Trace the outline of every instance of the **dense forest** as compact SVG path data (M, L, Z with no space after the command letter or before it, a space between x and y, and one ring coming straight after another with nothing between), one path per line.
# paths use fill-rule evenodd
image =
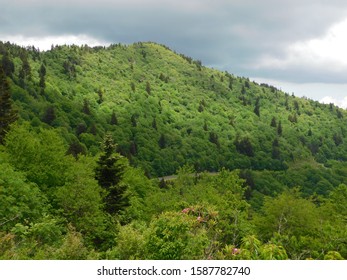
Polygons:
M200 62L155 43L118 44L107 47L52 46L48 52L0 41L0 259L347 259L347 111L333 105L296 97L267 84L259 84L248 79L206 67Z

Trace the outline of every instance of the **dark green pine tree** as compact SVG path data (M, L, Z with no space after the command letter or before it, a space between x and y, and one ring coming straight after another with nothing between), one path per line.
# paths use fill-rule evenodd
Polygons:
M45 79L46 73L46 69L44 65L45 64L41 64L41 66L38 72L39 72L40 82L39 80L39 85L41 89L41 94L44 94L44 91L46 86Z
M146 87L146 91L148 94L149 96L151 93L151 86L149 82L147 80Z
M277 124L276 119L274 116L271 121L271 125L270 123L271 127L277 127Z
M1 65L0 68L0 144L4 144L4 139L7 132L11 123L12 123L17 119L17 115L16 111L12 108L12 103L9 83L8 82L4 71Z
M165 148L167 144L166 142L166 138L164 134L161 134L160 138L158 142L160 148L163 149Z
M55 110L54 107L50 106L46 109L46 110L41 120L46 123L50 125L52 125L52 123L56 118Z
M120 154L116 152L116 145L113 140L112 136L110 134L106 134L103 144L103 152L97 162L97 166L95 172L95 177L98 182L100 186L106 190L106 195L104 199L106 211L111 214L117 214L126 208L129 204L127 193L127 186L121 182L125 171L127 166L127 161Z
M255 109L254 107L254 112L259 118L260 116L260 106L259 102L260 104L260 99L259 96L256 100Z
M113 110L111 117L110 124L113 125L117 125L118 124L118 120L116 115L114 111Z
M278 122L277 131L278 135L281 136L283 131L281 123L281 121Z
M87 114L88 115L92 114L91 113L89 103L87 99L84 99L83 107L82 109L83 113Z
M152 122L152 129L153 127L156 131L157 129L157 125L156 118L154 118Z
M1 64L6 75L7 76L11 78L15 70L15 67L13 62L10 58L9 54L6 50L5 53L3 55L1 62Z
M98 91L98 96L99 98L97 102L99 103L97 104L101 104L104 100L104 91L101 87Z
M30 81L31 75L31 67L28 58L28 53L26 51L22 51L20 55L21 60L22 62L22 66L21 71L24 79L29 79Z
M280 159L280 155L279 142L277 138L275 139L274 140L272 144L272 158L275 159Z
M66 153L66 154L71 155L76 159L78 159L78 155L81 154L86 155L87 151L86 147L77 140L75 140L69 144L69 147Z

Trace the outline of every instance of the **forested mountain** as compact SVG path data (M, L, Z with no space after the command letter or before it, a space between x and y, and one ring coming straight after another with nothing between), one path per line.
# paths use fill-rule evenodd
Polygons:
M345 220L347 197L347 112L331 104L327 105L305 98L299 98L266 84L260 85L246 78L204 67L202 63L155 43L139 43L104 47L52 46L50 51L41 52L33 47L24 48L0 41L0 125L0 257L5 258L128 258L180 259L185 258L335 258L346 257L347 229ZM177 180L165 181L156 178L178 173ZM201 172L220 172L214 176Z

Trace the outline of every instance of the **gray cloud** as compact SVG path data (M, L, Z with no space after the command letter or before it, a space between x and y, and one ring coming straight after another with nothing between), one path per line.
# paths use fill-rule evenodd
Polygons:
M74 35L85 34L101 41L129 43L140 41L154 41L165 44L177 51L201 60L206 64L240 75L251 76L261 76L301 82L307 79L311 82L324 79L328 82L346 81L344 77L332 71L313 68L309 65L291 66L287 69L255 68L249 67L262 56L269 55L283 60L286 55L286 47L295 42L322 36L332 24L340 21L347 16L347 2L339 0L308 0L304 1L292 0L285 1L267 0L260 1L256 0L231 1L223 0L178 0L174 1L164 0L128 0L58 1L30 0L0 0L0 4L2 8L0 36L11 35L35 36Z

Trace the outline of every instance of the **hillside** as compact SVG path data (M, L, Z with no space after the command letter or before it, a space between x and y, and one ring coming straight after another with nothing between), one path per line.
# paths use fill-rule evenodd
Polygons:
M46 52L31 50L26 51L10 47L8 51L14 66L12 94L22 119L30 121L33 126L49 126L60 128L68 143L79 144L82 152L95 154L99 149L99 143L106 131L112 132L118 145L119 152L129 158L132 163L143 168L153 177L174 174L179 166L189 163L199 170L218 171L222 166L230 169L241 168L284 170L291 162L312 157L321 164L331 159L345 161L347 157L346 124L346 112L332 105L323 105L318 102L288 95L269 85L259 85L246 79L204 67L199 62L175 53L163 46L152 43L139 43L127 46L116 45L105 48L74 47L60 46ZM31 73L21 79L21 56L27 57ZM40 67L45 67L44 84L40 86ZM280 123L282 132L278 132ZM2 45L2 52L6 45Z
M347 257L346 249L342 249L346 231L345 221L337 213L345 211L343 207L347 181L347 112L331 104L327 105L304 98L299 98L266 84L258 84L245 78L203 66L201 62L176 53L165 46L153 43L140 43L102 47L52 46L50 51L41 52L33 47L24 48L8 43L0 43L0 60L9 90L19 120L8 130L0 149L0 182L5 190L0 196L4 203L0 210L4 218L0 222L0 238L13 250L0 247L3 258L161 258L239 258L227 253L231 245L248 250L247 242L259 242L264 255L242 255L241 258L267 258L268 244L276 244L277 258L323 258L330 250ZM180 227L188 249L179 248L180 255L166 255L157 248L162 241L150 239L147 231L156 232L169 222ZM286 218L297 221L283 227L270 219L292 202L296 210ZM207 226L199 224L194 236L200 240L198 245L191 243L189 227L197 227L195 219L202 217ZM321 249L319 243L324 244L329 235L329 228L334 224L336 239ZM176 182L159 182L155 178L178 173ZM205 171L221 173L214 176L202 175L197 178L188 174ZM326 225L317 236L319 219L326 221ZM212 251L203 255L201 250L207 243ZM218 237L220 247L213 238L220 231L225 232ZM105 179L105 165L112 176ZM80 246L84 248L79 255L74 255ZM181 209L190 215L181 217ZM97 251L89 254L91 247ZM41 244L36 250L32 245Z
M283 92L270 85L259 85L247 79L204 67L201 62L175 53L166 47L153 43L138 43L129 46L113 45L107 48L97 47L57 46L46 52L40 52L34 48L23 49L9 44L1 44L1 52L10 72L12 96L22 121L29 121L33 127L57 128L67 145L68 152L74 155L81 154L96 155L100 150L100 144L107 131L113 135L119 152L128 158L133 166L141 167L150 178L175 174L178 168L186 164L193 166L196 171L219 171L221 168L284 171L303 162L310 163L314 173L327 172L319 166L335 166L347 160L346 111L332 105L324 105L312 100L296 97ZM305 193L326 193L333 188L332 179L316 180L313 185L307 174L302 181L293 180L292 186L299 185L305 188ZM273 193L277 189L273 185L267 193ZM281 180L281 184L288 185L286 181ZM337 182L346 182L338 177Z

